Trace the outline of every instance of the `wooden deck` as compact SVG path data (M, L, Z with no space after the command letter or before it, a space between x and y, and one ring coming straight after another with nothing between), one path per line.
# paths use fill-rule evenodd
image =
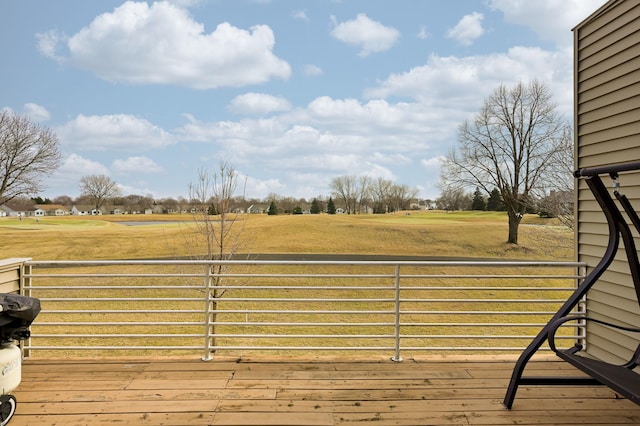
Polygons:
M32 360L23 362L22 382L14 394L18 401L17 412L9 425L88 425L107 424L130 425L347 425L351 424L388 425L605 425L640 424L640 408L603 387L524 387L520 389L512 411L505 409L502 402L513 366L513 359L505 360L493 357L439 358L424 356L395 363L387 359L364 360L313 358L294 358L283 360L264 358L223 359L205 362L194 359ZM527 374L579 373L567 364L549 358L530 363Z

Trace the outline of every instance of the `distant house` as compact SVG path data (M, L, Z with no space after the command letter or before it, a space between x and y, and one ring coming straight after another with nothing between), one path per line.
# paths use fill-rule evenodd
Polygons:
M55 204L42 204L40 205L36 205L35 216L63 216L68 215L71 213L69 209L64 206Z
M1 206L2 210L5 212L6 216L13 217L28 217L35 216L36 207L34 203L29 199L15 199L8 202Z
M251 204L245 211L249 214L263 214L267 213L269 205L257 204Z
M71 209L71 214L74 215L82 216L89 215L101 215L104 213L100 210L96 210L93 206L81 205L76 206L74 205Z

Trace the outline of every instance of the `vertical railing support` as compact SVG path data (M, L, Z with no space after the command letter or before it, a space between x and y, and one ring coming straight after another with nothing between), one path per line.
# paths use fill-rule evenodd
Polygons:
M208 263L205 266L204 280L205 288L205 308L204 327L205 325L204 336L205 340L204 345L204 354L201 361L210 361L214 358L211 354L211 311L212 305L211 300L212 296L211 277L211 271L212 265Z
M395 330L394 334L395 342L395 355L391 359L395 362L402 362L403 360L400 354L400 266L398 263L395 268L395 305L394 309L395 315Z
M26 260L20 264L19 273L19 294L22 295L32 297L32 284L31 286L32 266ZM21 351L21 356L23 360L30 358L31 337L29 336L26 342L20 342L18 345Z

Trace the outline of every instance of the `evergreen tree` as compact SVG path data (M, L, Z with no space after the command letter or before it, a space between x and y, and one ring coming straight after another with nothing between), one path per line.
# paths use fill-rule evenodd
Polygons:
M294 216L295 215L298 215L303 214L303 211L301 207L300 206L296 206L293 211Z
M504 205L500 191L495 187L491 192L487 201L486 210L491 211L504 211Z
M484 211L486 208L486 203L484 198L479 188L477 187L474 193L472 203L471 209L473 210L477 210Z
M327 213L330 214L336 214L336 208L334 203L331 197L330 197L328 202L327 205Z
M313 214L319 214L321 211L319 204L316 198L315 197L312 201L310 209L310 213Z
M277 215L278 213L278 211L275 201L271 201L268 211L268 215Z

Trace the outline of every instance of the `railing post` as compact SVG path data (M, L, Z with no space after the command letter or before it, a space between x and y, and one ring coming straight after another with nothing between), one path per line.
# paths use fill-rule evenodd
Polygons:
M27 261L21 263L19 271L20 275L19 284L19 294L22 295L32 297L32 284L31 280L32 274L32 267ZM26 342L20 342L19 346L22 353L22 360L28 359L30 355L31 337L29 336Z
M205 325L204 336L205 340L204 345L204 354L201 361L210 361L214 358L211 354L211 326L210 322L211 314L211 264L207 263L205 266L204 280L205 288L205 310L204 327Z
M391 359L392 361L397 362L402 362L403 360L400 354L400 266L401 265L397 264L395 270L395 332L394 334L395 338L395 355Z

